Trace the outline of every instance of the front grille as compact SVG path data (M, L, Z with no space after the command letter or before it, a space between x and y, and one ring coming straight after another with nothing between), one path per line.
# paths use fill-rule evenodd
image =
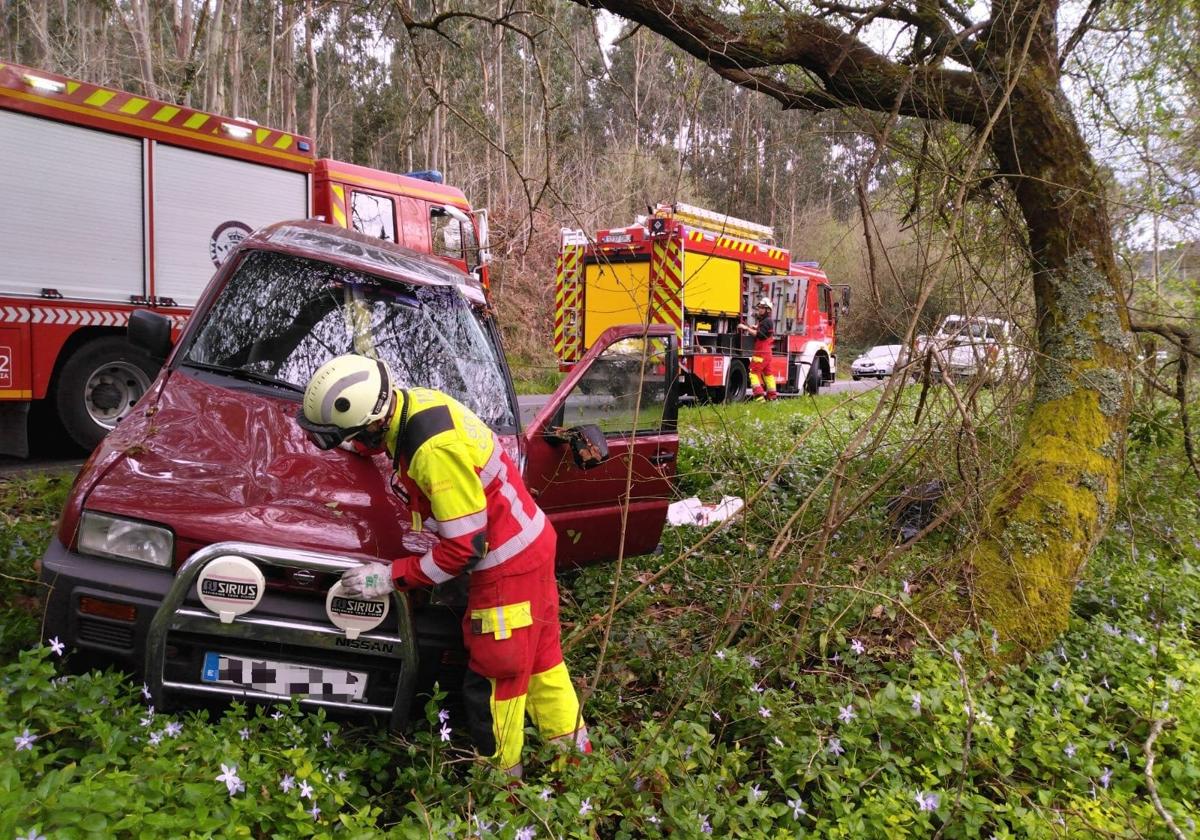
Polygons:
M133 626L128 624L110 622L94 618L80 618L78 630L78 638L79 642L119 651L123 653L132 653L134 644L134 637Z

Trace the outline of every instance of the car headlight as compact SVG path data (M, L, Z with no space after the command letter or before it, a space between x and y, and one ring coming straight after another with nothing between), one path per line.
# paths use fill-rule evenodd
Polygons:
M166 528L135 520L85 511L81 517L78 540L79 551L84 553L144 563L165 568L171 568L173 553L173 533Z

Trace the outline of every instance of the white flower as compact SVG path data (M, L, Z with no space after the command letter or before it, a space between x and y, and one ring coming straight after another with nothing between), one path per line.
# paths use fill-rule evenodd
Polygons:
M801 799L798 797L796 798L787 800L787 805L792 808L792 816L794 820L798 820L802 815L807 814Z
M840 708L838 716L841 721L845 723L851 722L856 716L852 703Z
M18 835L15 840L47 840L46 836L37 832L36 828L30 829L27 835Z
M294 777L286 773L280 783L280 787L285 793L290 791L295 785Z
M579 816L585 816L592 811L592 806L589 798L582 801L579 811Z
M835 737L830 737L826 748L828 752L833 755L838 756L844 753L844 749L841 744L839 738Z
M300 785L300 791L299 791L301 798L312 798L313 793L313 789L307 780L301 780Z
M14 736L15 748L16 751L31 750L33 745L38 739L39 736L32 734L27 727L21 736Z
M250 736L250 729L247 727L245 727L239 730L239 734L242 740L248 740Z
M762 797L763 793L757 784L755 784L750 787L748 794L751 802L757 802Z
M902 591L905 595L910 593L910 582L906 579L902 581Z
M284 717L283 713L277 710L270 716L275 720L279 720Z
M852 651L857 655L862 655L866 649L862 641L858 639L854 639L851 644Z
M452 730L447 724L443 724L439 732L441 741L448 742L450 738Z
M717 651L715 655L717 659L721 660L725 660L727 655L725 650L723 649Z
M911 704L913 711L919 714L921 711L922 695L918 692L913 692Z
M712 712L712 717L719 722L723 720L719 712L715 711Z
M657 825L660 823L660 819L656 814L651 814L646 820L652 824Z
M439 723L446 723L450 716L450 711L443 709L439 711L437 716Z
M154 745L158 745L161 741L163 736L163 732L153 732L149 735L149 739L150 744Z
M553 794L551 788L546 787L542 789L539 794L539 798L543 801L549 801L552 797Z
M756 669L760 666L761 662L756 656L752 655L747 655L747 661L749 665L752 669Z
M934 793L927 793L918 791L915 797L916 802L922 811L933 811L938 808L940 801L940 797Z
M155 713L154 705L149 705L147 712L147 716L140 720L140 726L147 727L152 724Z
M771 718L771 710L766 707L759 707L759 713L762 718Z
M1112 772L1110 768L1106 767L1099 780L1101 785L1104 789L1108 789L1112 776Z
M61 642L57 636L48 640L52 652L56 655L61 657L65 649L65 645Z
M326 747L332 747L332 742L333 738L332 733L325 732L322 737Z
M183 727L181 723L172 721L168 723L164 731L167 736L174 738L181 734Z
M143 697L148 700L153 699L147 683L144 682L141 690Z
M778 611L782 608L782 604L780 600L775 600L771 605L771 609L774 611Z
M216 781L225 783L229 794L231 797L237 793L245 790L245 785L237 775L237 770L236 765L228 766L222 763L222 774L216 777Z
M1073 758L1076 753L1076 746L1072 743L1068 743L1064 749L1064 754L1069 758Z

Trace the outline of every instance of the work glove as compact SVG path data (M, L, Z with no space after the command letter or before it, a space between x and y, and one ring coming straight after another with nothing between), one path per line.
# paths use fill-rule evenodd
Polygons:
M349 597L367 599L376 599L390 594L394 588L391 575L391 569L389 565L380 563L370 562L348 570L343 575L341 579L344 593Z

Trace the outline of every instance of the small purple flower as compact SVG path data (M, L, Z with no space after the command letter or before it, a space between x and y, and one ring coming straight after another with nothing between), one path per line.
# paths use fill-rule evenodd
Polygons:
M761 707L758 709L760 717L765 718L771 718L771 710L766 707Z
M281 790L286 793L295 787L295 781L293 776L285 773L280 785Z
M902 581L902 591L905 595L910 594L910 582L906 579Z
M940 801L940 796L934 793L919 792L915 795L915 799L921 811L935 811L939 807Z
M588 799L584 799L579 809L579 816L585 816L592 811L592 806L589 797Z
M856 716L852 703L839 708L838 718L844 723L850 723Z
M918 692L913 692L911 703L911 707L916 714L921 714L922 702L922 695Z
M830 656L830 661L834 663L835 665L841 661L841 658L839 653L835 651L831 657Z
M749 665L752 669L756 669L760 667L761 662L756 656L752 655L747 655L747 661Z
M450 716L450 712L444 709L440 709L437 716L439 723L446 723Z
M146 716L140 720L140 724L143 728L152 725L155 714L155 710L153 705L149 705Z
M37 741L39 736L32 734L27 727L21 735L14 737L15 747L15 751L32 750L33 744Z
M329 732L325 732L322 736L323 741L326 747L332 747L333 735Z
M250 737L250 729L247 727L245 727L239 730L239 734L242 740L248 740Z
M141 691L143 698L148 700L153 699L147 683L144 682Z
M15 840L47 840L46 836L41 834L34 828L29 830L28 835L18 835Z
M717 651L715 655L718 660L725 660L727 655L725 650L723 649Z
M835 756L839 756L845 752L844 748L842 746L839 738L835 737L830 737L826 748L827 752Z
M702 814L699 815L700 829L703 834L712 834L712 829L707 815Z
M527 826L517 830L514 836L514 840L532 840L535 836L535 832L534 828L530 826Z
M549 801L552 797L553 793L551 788L547 787L541 790L539 794L539 798L543 801Z
M446 742L450 741L452 730L447 724L443 724L439 731L440 739L442 742Z
M307 811L313 818L314 822L319 818L321 811L315 802L313 807Z
M794 820L799 820L800 817L807 813L799 796L795 798L787 800L787 805L792 808L792 816Z
M163 736L163 732L152 732L149 736L148 740L151 745L158 745L161 741Z
M1072 743L1068 743L1064 749L1064 754L1069 758L1073 758L1076 754L1076 746Z
M183 724L173 721L168 723L164 731L167 736L174 738L179 736L183 729Z
M61 657L65 650L65 645L61 642L57 636L47 641L53 653L57 656Z
M857 655L861 655L865 653L866 648L862 641L858 639L854 639L851 644L852 651Z
M961 664L962 659L962 655L960 651L954 648L951 652L953 660L957 664Z
M778 612L782 608L782 604L780 600L776 600L770 605L772 610Z
M311 785L305 780L301 780L299 794L301 798L307 798L311 799L314 791Z
M233 796L237 793L245 790L245 785L237 775L237 770L236 765L228 766L222 763L221 765L222 771L221 775L217 776L215 781L222 782L226 785L229 796Z
M1104 789L1108 789L1112 776L1112 772L1110 768L1106 767L1099 779L1101 785Z

